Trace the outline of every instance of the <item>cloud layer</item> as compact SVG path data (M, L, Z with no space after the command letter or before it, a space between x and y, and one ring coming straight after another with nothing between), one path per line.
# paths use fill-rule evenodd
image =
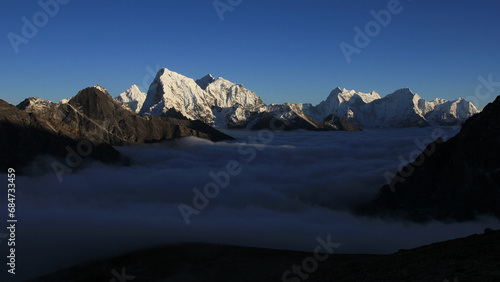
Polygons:
M75 174L65 174L61 184L53 173L35 178L22 177L17 179L18 193L18 237L19 267L23 269L20 278L49 272L91 259L101 258L152 246L178 242L194 241L309 251L314 251L317 237L330 235L335 242L340 243L338 253L388 253L429 243L482 232L485 227L500 228L500 221L488 217L474 222L447 225L435 222L425 225L394 221L386 221L354 217L347 209L370 199L385 182L384 171L395 172L400 164L400 157L408 159L412 151L418 150L418 143L431 138L434 128L413 129L379 129L360 132L280 132L276 133L236 131L226 131L231 135L237 137L236 141L215 143L192 137L161 144L116 148L132 159L133 166L120 168L96 164ZM241 172L230 177L226 188L220 188L218 194L197 214L191 215L187 226L178 206L182 203L193 207L194 187L201 191L208 183L215 182L209 173L226 172L228 162L237 162ZM451 137L458 129L446 128L445 135Z

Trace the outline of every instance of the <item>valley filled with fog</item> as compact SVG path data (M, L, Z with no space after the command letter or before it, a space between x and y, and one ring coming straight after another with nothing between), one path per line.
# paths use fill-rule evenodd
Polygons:
M430 142L437 131L445 140L459 132L457 127L399 129L370 129L360 132L312 132L304 131L284 132L223 130L237 140L216 143L203 139L189 137L163 143L115 148L132 161L128 167L115 167L96 163L71 174L64 174L61 184L53 172L37 177L17 177L19 265L21 275L34 276L53 271L89 260L112 256L148 247L181 242L201 242L307 251L312 252L317 244L316 238L330 235L333 242L341 244L336 253L389 253L430 243L482 232L485 227L500 228L500 222L496 219L485 217L473 222L447 224L434 222L424 225L407 222L366 218L352 215L349 210L359 204L369 201L387 181L385 175L387 171L394 173L417 151L421 151L419 144ZM207 183L216 183L211 175L227 171L228 163L236 165L226 188L219 187L218 193L193 214L189 215L189 225L179 208L180 203L193 208L194 187L202 192Z

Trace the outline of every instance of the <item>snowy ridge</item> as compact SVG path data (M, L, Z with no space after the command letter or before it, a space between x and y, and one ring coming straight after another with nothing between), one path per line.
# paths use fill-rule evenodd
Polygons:
M298 117L308 120L313 121L311 117L304 113L299 105L295 103L285 103L283 104L272 104L267 107L267 112L277 119L285 123Z
M163 67L158 73L148 91L147 96L139 113L146 114L161 115L168 115L172 110L189 119L202 121L209 124L225 128L239 125L247 120L251 113L265 110L265 106L261 99L253 92L244 88L242 84L235 84L222 78L214 79L210 74L197 81L167 69Z
M143 93L134 85L116 98L121 102L127 104L134 111L143 115L151 115L181 117L193 120L200 120L217 128L249 128L257 116L265 112L286 123L298 117L304 120L311 120L319 123L332 114L362 127L401 127L426 126L435 124L446 125L459 124L474 114L479 112L472 103L461 98L452 102L440 98L427 102L408 88L402 88L382 98L377 92L364 93L351 90L336 88L331 91L327 99L315 106L306 103L302 104L288 103L280 105L274 104L266 106L255 92L248 90L241 84L236 84L220 77L216 79L210 73L197 81L164 68L159 70L147 93Z
M337 88L332 91L327 99L316 106L308 104L299 104L304 112L319 121L329 114L335 114L352 122L358 125L368 127L400 127L423 126L434 124L449 125L453 123L458 124L474 114L479 112L472 103L461 98L455 101L449 101L442 99L438 99L428 102L421 98L418 94L414 94L409 88L402 88L382 98L376 92L366 93L357 93L353 90L349 90Z
M168 110L173 109L189 119L196 120L201 120L210 124L213 118L209 104L211 99L207 96L205 91L192 79L167 69L163 67L157 74L148 91L147 96L139 113L156 115L160 116L166 113Z

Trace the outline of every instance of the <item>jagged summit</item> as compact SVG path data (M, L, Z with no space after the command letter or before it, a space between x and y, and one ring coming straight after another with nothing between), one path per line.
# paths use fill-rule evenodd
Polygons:
M130 109L135 113L139 113L146 98L147 94L140 91L140 89L134 84L128 89L124 92L119 95L116 99L121 102L127 104Z
M241 84L236 84L221 77L217 78L209 74L195 81L187 77L164 68L159 70L146 95L132 88L121 94L118 100L127 104L133 111L145 115L170 116L202 121L218 128L246 127L251 125L256 116L263 112L275 113L275 117L286 123L286 116L293 116L292 112L287 115L277 114L276 105L266 106L255 92L248 90ZM317 122L323 122L325 118L333 114L357 125L363 127L401 127L424 126L435 124L447 125L459 124L474 114L479 112L473 104L461 98L455 101L449 101L437 98L431 102L427 102L409 88L401 88L383 97L374 91L367 93L337 87L331 91L326 100L315 106L308 104L298 104L294 107L293 112L308 116ZM279 112L292 108L282 104Z
M400 127L423 126L434 124L448 125L455 124L459 124L474 114L479 112L473 104L463 99L459 99L455 101L449 101L437 98L430 102L425 101L417 94L412 92L410 88L401 88L382 98L377 92L365 93L357 92L353 90L348 90L337 87L330 94L326 100L315 106L308 104L302 104L303 110L317 121L321 121L328 115L333 114L346 119L358 125L366 127Z
M208 85L216 80L211 74L207 74L207 75L200 79L196 80L196 82L204 91L208 86Z
M196 82L192 79L164 68L159 71L156 76L149 89L145 100L140 111L141 114L149 114L161 116L169 116L184 117L191 120L200 120L208 124L215 125L224 128L246 121L252 112L260 112L261 108L265 107L260 98L253 92L244 88L242 84L236 84L222 78L215 79L212 75L208 75Z
M390 94L389 95L393 94L402 95L406 94L407 95L415 95L410 88L406 87L402 88L401 88L397 90Z
M50 104L52 104L52 102L36 97L31 97L27 98L17 105L17 108L24 111L31 112L37 111L39 110L43 110L50 107Z
M192 79L164 68L159 70L154 80L150 86L145 101L139 113L148 114L161 116L166 114L170 109L185 117L192 120L199 120L211 124L214 118L209 106L213 98L206 94L206 92Z
M326 101L331 100L338 100L339 102L348 101L352 98L359 99L366 103L370 102L374 100L379 99L381 98L379 94L377 92L373 91L369 93L357 92L354 90L349 90L345 88L343 88L337 87L331 91Z

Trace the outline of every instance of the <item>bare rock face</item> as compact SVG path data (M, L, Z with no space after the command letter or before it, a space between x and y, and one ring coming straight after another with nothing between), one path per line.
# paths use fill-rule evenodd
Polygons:
M143 143L158 142L182 137L193 136L204 138L214 141L229 140L233 138L220 132L200 121L181 120L173 118L162 118L155 116L140 116L130 112L120 103L107 94L95 88L87 88L79 92L79 93L67 103L70 114L66 118L67 121L84 132L90 133L104 131L105 139L107 143L114 145L121 145L133 143Z
M92 146L92 154L88 157L108 163L126 161L112 146L139 143L159 142L181 137L194 136L214 141L229 140L233 138L201 122L151 116L140 117L121 103L112 98L105 89L99 86L84 89L66 103L57 104L38 98L29 98L22 102L16 107L0 99L0 157L0 167L3 171L10 166L20 171L26 165L40 155L48 155L62 159L68 155L68 146L75 150L81 140L90 142Z
M431 220L452 221L460 221L471 220L481 214L488 214L500 217L500 95L495 101L487 105L482 112L473 116L466 121L457 135L446 142L439 138L429 145L416 160L399 171L390 184L384 186L374 200L370 203L359 207L358 212L369 215L382 216L401 217L420 222Z
M39 115L33 112L25 112L10 104L0 99L0 170L5 171L9 168L14 168L17 173L23 173L24 167L35 159L36 156L45 155L49 155L63 160L68 154L68 147L76 151L81 136L78 131L59 120L52 118L46 119ZM105 163L125 162L126 160L110 145L103 142L97 142L92 145L92 151L88 158L101 161ZM51 103L46 104L50 110ZM38 108L31 110L40 111Z
M256 130L262 129L283 130L287 131L292 130L302 129L310 131L360 131L360 128L344 119L333 115L328 116L323 122L317 122L311 117L303 112L297 104L293 103L286 103L281 105L273 104L268 106L268 111L258 114L251 123L251 129Z
M358 126L354 125L354 124L349 122L345 119L339 117L333 114L332 114L328 116L327 116L322 123L323 124L325 128L331 128L331 130L344 131L361 131L362 129Z

